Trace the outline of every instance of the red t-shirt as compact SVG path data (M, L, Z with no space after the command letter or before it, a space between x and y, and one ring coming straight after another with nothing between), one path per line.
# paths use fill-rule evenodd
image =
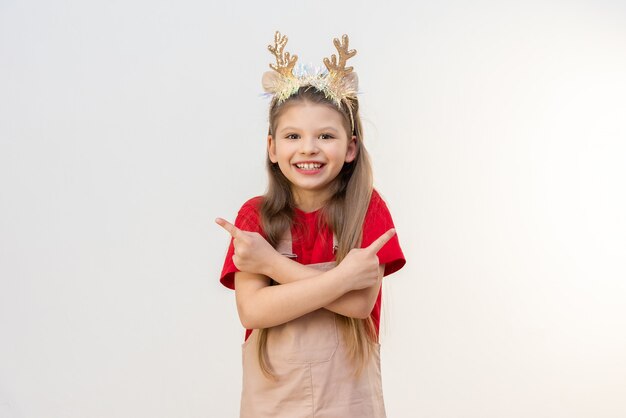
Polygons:
M318 224L319 210L307 213L296 208L292 227L293 253L297 255L296 261L306 265L334 261L333 246L333 234L329 227L319 229ZM385 203L376 190L374 189L364 221L361 248L367 247L376 239L389 229L394 227L393 220ZM235 225L242 230L257 232L265 237L260 221L259 207L263 197L258 196L247 201L241 208L235 221ZM403 267L406 262L396 233L377 254L380 264L385 264L385 277ZM232 238L225 260L220 279L221 283L230 289L234 289L234 273L239 271L232 261L234 250ZM380 291L372 311L371 316L378 332L380 322L381 293ZM252 331L246 330L246 340Z

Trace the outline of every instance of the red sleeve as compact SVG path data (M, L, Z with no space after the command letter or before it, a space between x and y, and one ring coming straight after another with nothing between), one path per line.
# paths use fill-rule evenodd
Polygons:
M261 225L259 212L259 208L262 198L260 197L256 197L249 200L241 207L235 220L235 226L242 230L254 232L257 232L264 236ZM234 273L239 271L233 263L232 258L234 251L233 243L231 238L229 247L225 259L222 271L220 278L220 282L225 286L234 290Z
M376 190L373 190L372 195L366 216L364 221L362 243L361 247L363 248L368 246L390 228L394 228L394 224L390 213L386 204ZM406 261L398 240L397 232L383 247L377 254L378 255L380 264L385 264L385 270L384 275L386 276L397 271L405 265Z

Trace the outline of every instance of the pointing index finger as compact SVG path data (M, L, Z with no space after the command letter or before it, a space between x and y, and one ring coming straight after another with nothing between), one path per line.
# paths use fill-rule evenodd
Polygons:
M215 222L223 228L234 238L239 234L240 230L234 225L222 218L217 218L216 217Z
M376 253L394 236L396 232L394 228L391 228L374 241L369 245L368 249L370 249Z

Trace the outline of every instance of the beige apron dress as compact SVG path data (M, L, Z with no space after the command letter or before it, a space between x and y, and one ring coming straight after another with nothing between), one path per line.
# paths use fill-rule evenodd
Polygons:
M243 376L240 418L386 418L383 399L380 369L380 345L376 344L371 351L368 362L359 376L355 376L352 364L348 357L345 344L334 313L324 309L319 309L287 323L268 329L267 352L268 365L276 379L266 377L262 372L258 363L257 348L258 330L254 330L242 346ZM289 230L276 249L285 256L293 257L291 232ZM335 262L308 265L314 268L325 271L335 267Z

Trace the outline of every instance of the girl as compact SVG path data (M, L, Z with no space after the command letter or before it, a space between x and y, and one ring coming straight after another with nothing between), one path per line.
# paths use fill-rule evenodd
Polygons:
M381 385L378 336L382 277L400 269L405 263L387 206L373 187L370 162L364 145L357 97L358 85L356 74L344 64L357 52L348 48L348 37L333 40L339 55L324 60L328 72L293 71L297 57L283 51L288 38L276 32L274 45L269 46L277 61L263 77L263 87L272 95L267 142L268 191L264 196L252 198L243 205L233 225L220 218L215 221L233 236L221 275L221 283L235 291L238 313L246 332L243 348L243 384L240 416L256 418L341 417L385 417Z

